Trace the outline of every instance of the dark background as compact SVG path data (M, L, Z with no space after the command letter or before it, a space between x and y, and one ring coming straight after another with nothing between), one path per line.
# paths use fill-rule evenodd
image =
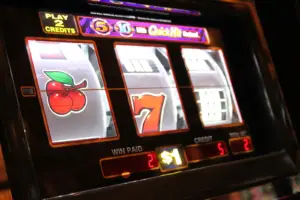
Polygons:
M256 6L258 14L260 18L264 33L267 40L273 61L274 62L278 77L291 118L292 122L297 134L299 141L300 127L300 123L297 122L300 120L300 86L299 79L300 63L299 65L300 52L299 48L300 44L300 5L299 0L286 0L282 1L276 0L256 0Z

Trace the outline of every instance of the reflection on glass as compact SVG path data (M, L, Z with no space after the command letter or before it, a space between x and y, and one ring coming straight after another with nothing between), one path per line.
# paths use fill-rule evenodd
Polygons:
M293 193L295 194L300 192L300 174L297 175L292 177L291 176L291 181L293 189Z
M147 135L160 134L163 132L178 131L187 129L187 124L181 102L173 75L166 49L165 47L143 46L136 46L132 45L118 44L115 48L119 61L127 88L128 93L131 103L131 107L139 134Z
M208 49L186 48L182 48L182 55L185 61L185 64L194 88L195 96L202 121L205 127L233 124L239 124L243 122L238 106L225 63L222 50L214 49L216 50Z
M29 55L32 61L32 67L36 82L39 89L39 95L43 108L43 112L51 144L56 145L61 143L110 138L118 137L114 123L100 68L97 57L94 44L90 43L61 42L57 41L42 41L29 39L27 42Z
M208 200L275 200L277 196L274 188L272 184L267 184L265 185L264 185L247 189L240 191L232 192L232 193L217 197L211 198Z

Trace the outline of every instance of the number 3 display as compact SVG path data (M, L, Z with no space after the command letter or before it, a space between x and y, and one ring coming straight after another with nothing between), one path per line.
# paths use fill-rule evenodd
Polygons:
M131 108L137 129L139 134L144 136L161 134L169 132L185 131L188 127L182 105L173 75L172 69L169 63L169 59L167 55L167 51L165 47L145 46L121 44L117 44L115 47L124 79L128 96L131 102Z

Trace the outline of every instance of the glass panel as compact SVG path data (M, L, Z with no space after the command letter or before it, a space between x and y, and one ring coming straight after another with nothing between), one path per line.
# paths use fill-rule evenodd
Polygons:
M119 60L120 66L126 66L127 62L131 61L134 69L130 70L122 69L124 79L127 90L128 96L131 102L131 107L138 132L144 136L156 134L161 134L167 132L172 132L181 131L188 128L186 121L185 116L174 78L165 47L145 46L118 44L115 48Z
M95 50L94 44L90 43L63 42L59 41L50 41L28 40L28 50L32 63L32 67L39 93L39 97L42 104L43 113L48 133L50 143L54 146L61 143L73 142L86 140L111 139L117 137L117 133L109 104L109 101Z
M231 124L241 124L243 122L235 96L231 83L228 71L226 67L222 50L212 49L184 48L182 48L182 55L185 61L186 68L188 71L194 90L196 98L201 107L199 107L200 117L205 127L226 125Z

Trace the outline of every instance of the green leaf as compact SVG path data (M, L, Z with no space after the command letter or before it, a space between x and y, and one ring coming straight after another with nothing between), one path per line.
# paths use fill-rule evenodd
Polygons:
M60 83L69 85L74 86L74 81L72 77L68 74L64 72L56 71L44 71L45 74L51 79L55 81Z

